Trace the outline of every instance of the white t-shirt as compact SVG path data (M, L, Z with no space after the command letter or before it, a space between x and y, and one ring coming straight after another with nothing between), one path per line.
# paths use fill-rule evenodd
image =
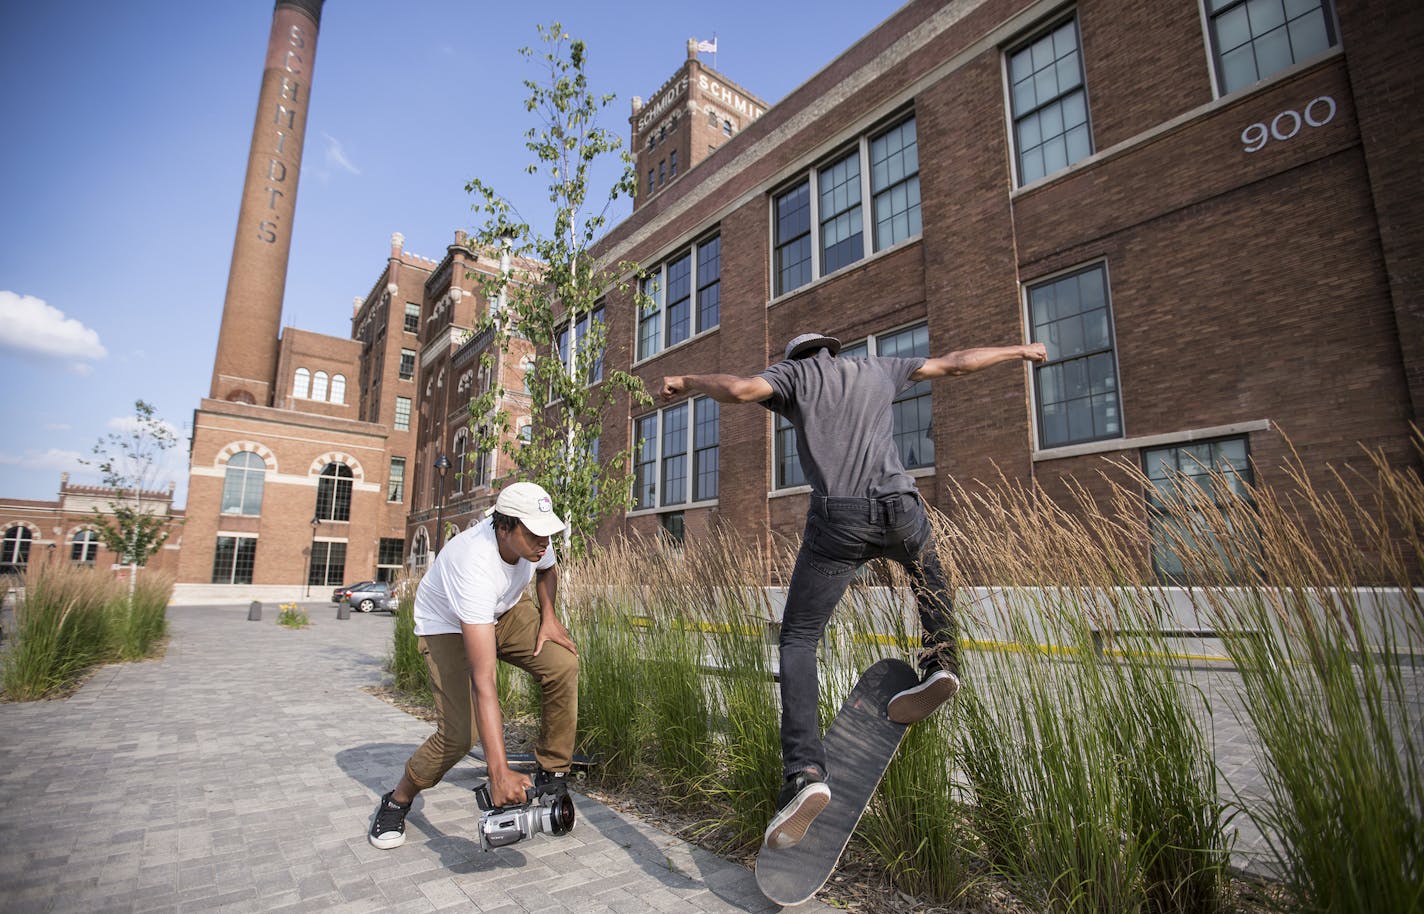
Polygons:
M536 570L545 570L557 564L552 541L537 565L521 557L512 565L504 561L499 552L492 520L488 519L459 534L444 544L431 567L419 584L414 605L414 630L417 635L459 634L463 623L480 624L493 622L516 603L534 578Z

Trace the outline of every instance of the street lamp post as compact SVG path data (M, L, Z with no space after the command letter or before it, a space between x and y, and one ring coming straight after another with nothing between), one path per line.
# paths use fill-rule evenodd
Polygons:
M444 481L447 470L451 467L451 463L446 455L440 454L434 464L438 477L437 516L437 529L434 555L437 555L443 543L444 534L443 523L444 491Z
M310 521L312 530L308 553L307 571L306 575L305 596L310 597L310 590L312 571L312 566L314 559L314 548L315 538L319 523L319 518L315 516Z

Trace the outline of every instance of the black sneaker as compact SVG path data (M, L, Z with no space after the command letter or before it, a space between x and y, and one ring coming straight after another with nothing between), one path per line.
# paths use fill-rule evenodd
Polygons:
M412 804L400 804L392 799L393 791L384 794L378 807L368 836L371 844L380 849L390 849L400 846L404 841L405 820Z
M567 791L568 785L569 772L552 772L539 767L535 773L533 780L533 786L537 788L554 783L562 791Z
M941 667L931 667L918 685L897 693L888 701L886 712L888 718L894 722L907 725L921 721L928 717L941 705L956 695L961 685L958 675Z
M778 811L769 824L764 837L765 846L776 849L789 848L799 843L814 820L824 810L830 799L830 789L820 774L812 769L788 778L778 797Z

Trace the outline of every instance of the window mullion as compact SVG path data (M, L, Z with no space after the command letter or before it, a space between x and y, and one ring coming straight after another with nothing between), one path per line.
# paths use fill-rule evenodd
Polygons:
M860 209L862 217L861 247L860 258L868 257L870 252L878 249L874 235L876 230L871 189L871 165L868 135L862 135L859 140L857 153L859 157Z
M819 279L822 274L821 241L822 235L820 224L819 205L819 170L813 166L810 170L808 181L809 210L810 252L812 261L811 282Z

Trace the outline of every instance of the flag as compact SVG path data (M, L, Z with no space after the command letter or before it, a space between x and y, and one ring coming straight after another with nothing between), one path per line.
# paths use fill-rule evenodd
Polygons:
M717 53L717 40L714 35L714 39L710 41L702 40L697 42L696 48L699 53Z

